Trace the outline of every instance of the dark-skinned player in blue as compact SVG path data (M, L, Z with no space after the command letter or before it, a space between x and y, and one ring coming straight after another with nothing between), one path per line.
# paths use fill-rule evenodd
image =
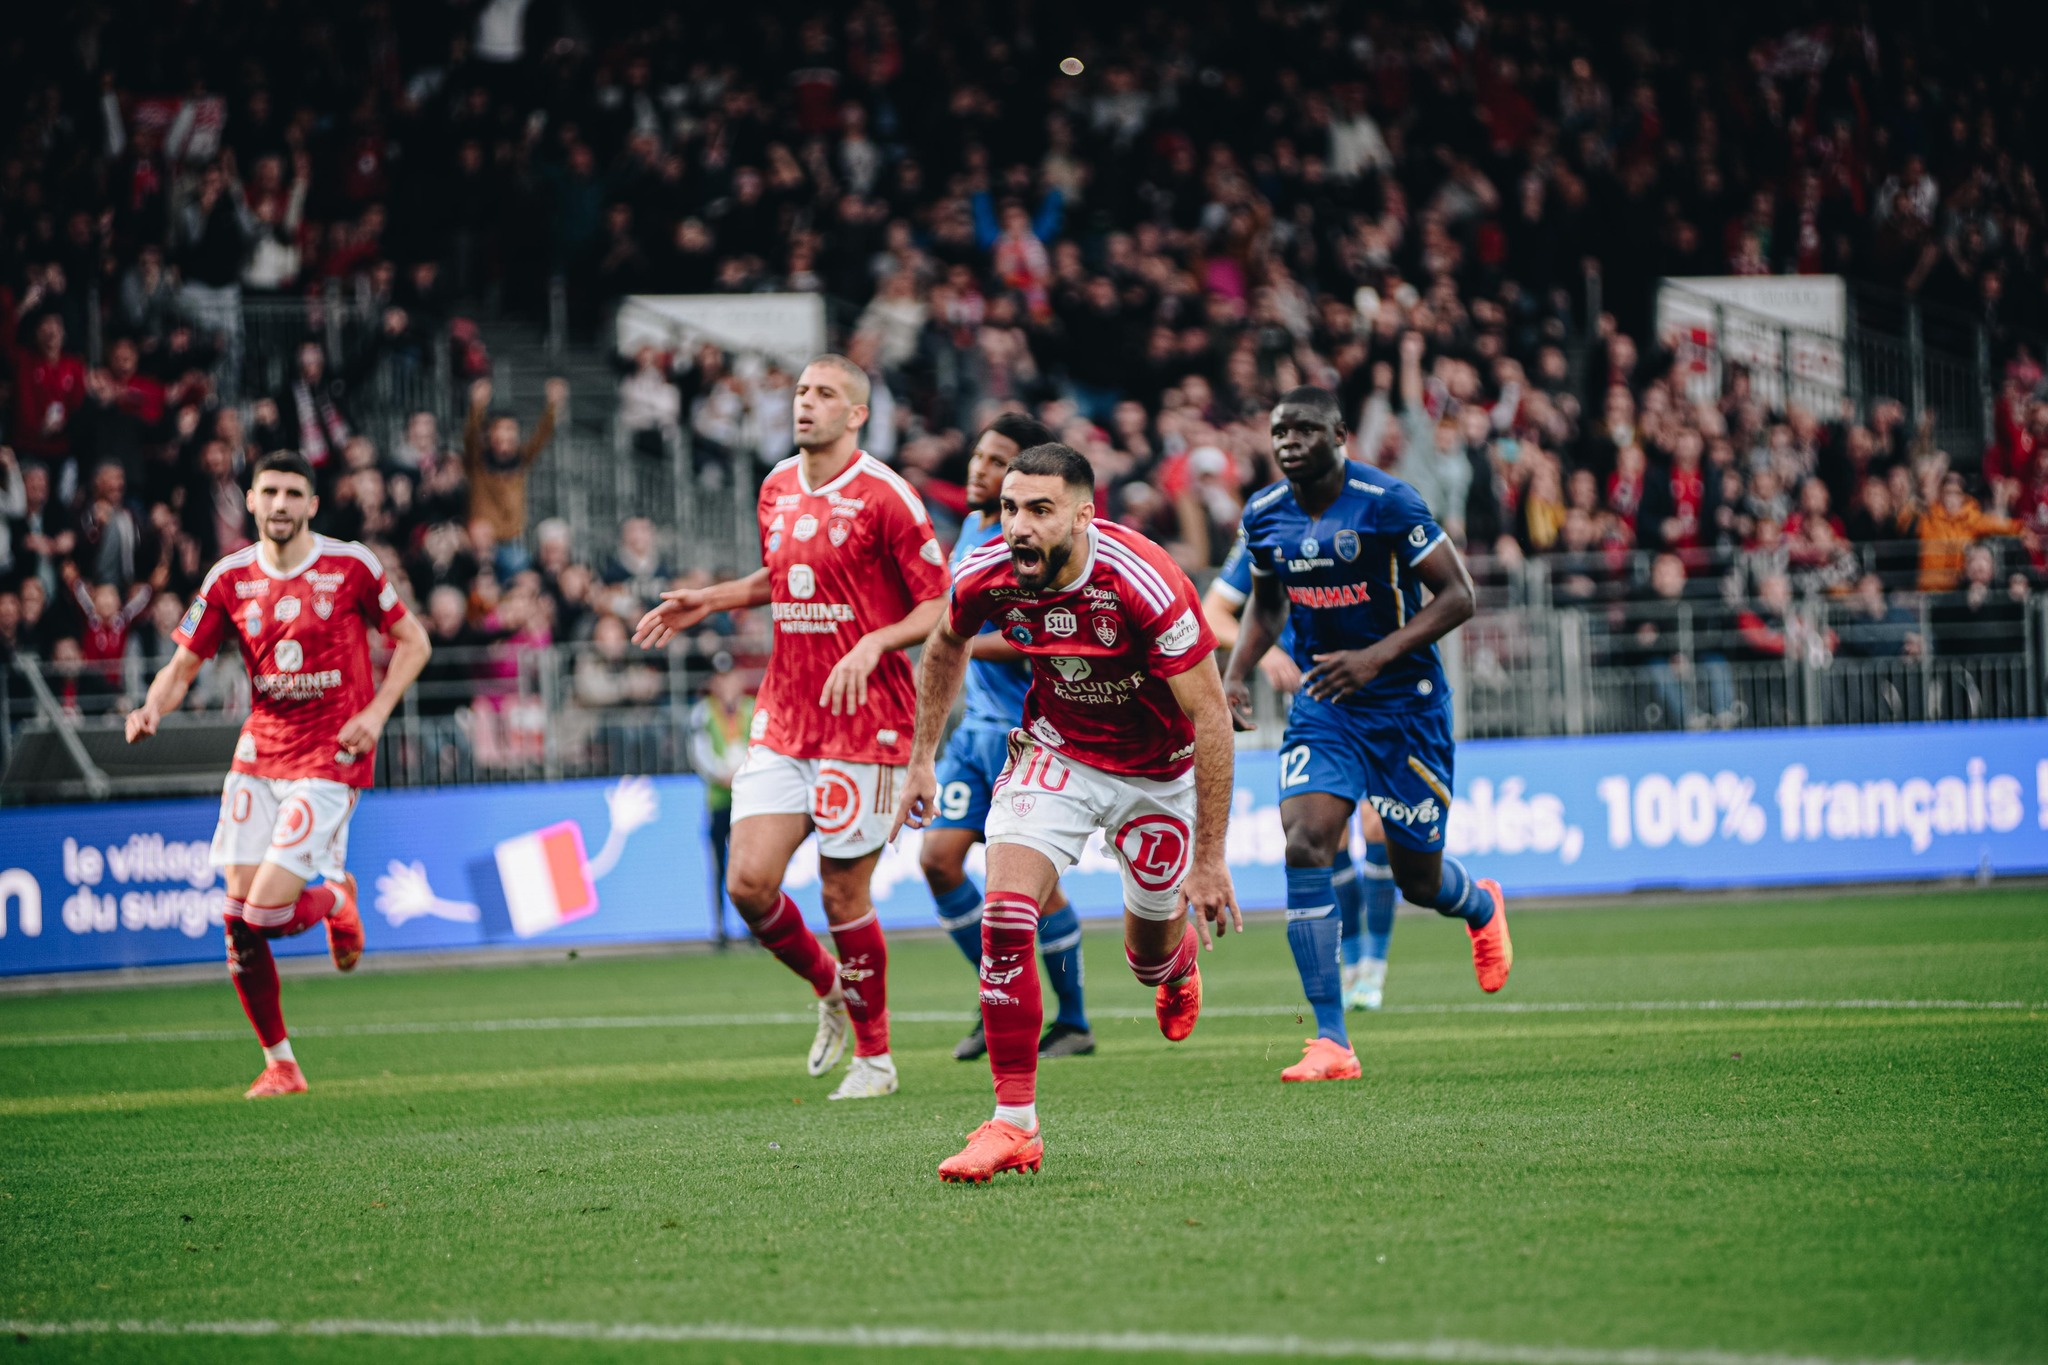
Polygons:
M1416 491L1390 474L1344 458L1345 429L1334 394L1299 387L1283 395L1270 416L1274 452L1285 481L1259 491L1246 505L1240 534L1252 568L1252 591L1224 684L1240 728L1251 727L1248 673L1288 625L1303 682L1282 738L1279 781L1286 855L1288 936L1318 1028L1301 1061L1281 1072L1283 1081L1355 1080L1362 1072L1346 1033L1332 870L1346 853L1352 812L1362 799L1379 814L1395 883L1404 898L1466 923L1479 985L1488 994L1502 989L1513 962L1504 899L1497 882L1475 878L1443 849L1452 791L1454 750L1449 693L1435 643L1474 612L1474 592L1465 563Z

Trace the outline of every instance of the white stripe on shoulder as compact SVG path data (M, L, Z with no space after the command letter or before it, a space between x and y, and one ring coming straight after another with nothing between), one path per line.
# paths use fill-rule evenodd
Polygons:
M928 521L928 515L919 495L898 473L871 455L863 452L863 471L888 483L898 493L920 525Z
M203 597L224 573L245 567L253 563L258 552L258 545L252 544L221 558L208 572L198 593Z
M1380 486L1356 479L1347 479L1348 487L1375 496L1384 496L1385 489Z
M358 542L343 540L316 534L316 551L323 555L336 555L355 559L362 563L376 576L384 575L383 562L366 546Z
M797 455L791 455L774 465L769 472L770 476L781 473L798 465L801 457Z
M1009 556L1006 548L999 553L992 553L979 549L971 553L953 567L953 577L956 584L971 576L997 567L1008 562Z
M1112 535L1103 535L1098 542L1105 561L1132 585L1156 610L1164 611L1172 604L1173 594L1164 576L1143 558L1140 553Z

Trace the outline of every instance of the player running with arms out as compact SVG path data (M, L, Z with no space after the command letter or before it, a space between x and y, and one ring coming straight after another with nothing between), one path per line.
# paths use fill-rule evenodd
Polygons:
M1347 849L1341 850L1333 871L1333 891L1340 921L1341 990L1347 1010L1376 1010L1382 1007L1396 896L1383 829L1374 808L1364 803L1357 811L1365 845L1362 864L1354 864ZM1252 590L1251 556L1240 536L1205 593L1201 606L1221 649L1235 650L1240 634L1240 613ZM1291 697L1299 691L1302 676L1292 657L1291 625L1255 665L1276 693Z
M896 473L858 448L857 436L868 415L869 380L854 362L828 354L806 365L794 389L795 456L778 464L763 482L758 502L763 568L744 579L707 588L670 591L639 623L634 639L655 648L717 611L771 604L775 641L755 709L747 758L733 778L727 892L756 939L812 986L819 1002L820 1024L807 1061L811 1076L825 1076L844 1056L851 1027L855 1056L832 1099L870 1098L895 1093L899 1082L890 1051L886 988L886 947L870 897L870 878L889 829L900 771L909 757L916 688L904 649L923 641L944 609L949 572L923 503ZM781 885L790 860L811 831L817 832L824 908L839 957L826 953Z
M1062 444L1047 444L1020 453L1004 478L1000 500L1003 537L960 562L948 613L926 643L919 686L916 741L894 827L921 827L935 815L940 793L933 760L979 629L992 619L1034 668L1021 728L1013 733L986 829L988 891L982 925L981 1005L996 1094L996 1112L938 1172L946 1181L985 1181L1004 1170L1039 1170L1044 1156L1034 1100L1042 1003L1032 943L1043 909L1096 830L1102 831L1123 872L1126 958L1140 982L1155 987L1155 1013L1163 1035L1176 1042L1191 1034L1202 1006L1197 942L1242 926L1223 852L1235 757L1229 712L1193 585L1167 554L1132 530L1094 518L1092 469L1084 456Z
M1020 724L1032 670L993 620L970 640L963 719L947 741L937 766L938 816L925 827L921 847L922 869L935 900L941 924L977 969L982 955L982 891L965 872L965 861L973 844L983 839L993 787L1007 758L1010 732ZM1093 1053L1095 1043L1084 1008L1080 920L1056 887L1045 907L1038 933L1045 974L1058 1003L1056 1017L1038 1043L1041 1058ZM999 498L1004 474L1021 450L1054 441L1053 433L1041 423L1019 414L1002 414L979 436L970 459L966 489L971 511L952 552L953 566L1000 535ZM986 1053L984 1026L978 1017L972 1030L953 1050L957 1060L976 1061Z
M1300 387L1283 396L1270 417L1274 451L1285 480L1257 493L1246 506L1241 533L1254 577L1251 601L1225 683L1239 724L1250 727L1248 671L1290 623L1303 684L1283 734L1279 778L1286 861L1288 936L1319 1031L1283 1081L1354 1079L1362 1073L1345 1031L1331 869L1344 850L1353 809L1363 798L1382 818L1394 880L1406 899L1466 921L1479 985L1490 994L1505 985L1513 959L1503 897L1496 882L1472 879L1462 864L1442 851L1454 773L1449 698L1435 643L1473 613L1473 590L1464 562L1414 490L1384 472L1343 458L1344 429L1333 394Z
M276 452L258 461L246 502L259 527L259 542L224 558L213 567L174 634L177 649L125 723L128 743L155 736L164 715L179 707L200 668L230 637L240 649L252 680L253 707L235 748L210 857L226 876L225 924L229 973L267 1061L247 1097L259 1098L307 1090L283 1023L278 972L267 940L294 935L324 921L333 962L343 972L354 969L365 946L354 881L345 871L348 827L357 799L372 782L375 749L384 724L431 654L427 633L401 602L374 554L362 545L314 534L308 525L318 506L311 467L295 452ZM373 688L368 633L373 626L394 638L395 648L381 685Z

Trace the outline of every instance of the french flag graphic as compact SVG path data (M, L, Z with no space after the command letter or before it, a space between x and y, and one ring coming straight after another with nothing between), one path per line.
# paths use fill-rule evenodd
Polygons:
M594 913L598 907L597 894L588 870L584 841L579 823L569 819L501 842L495 846L495 860L514 932L521 938L530 938Z

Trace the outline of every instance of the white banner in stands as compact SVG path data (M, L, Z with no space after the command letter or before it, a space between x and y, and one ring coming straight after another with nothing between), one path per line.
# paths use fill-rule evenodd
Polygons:
M628 357L645 345L672 351L709 341L731 352L762 354L793 370L826 348L826 324L823 297L806 293L722 295L634 295L623 301L617 316L617 346Z
M1672 346L1689 395L1697 401L1717 399L1725 379L1725 367L1734 363L1747 367L1756 396L1770 406L1782 407L1787 399L1830 416L1848 391L1843 342L1847 327L1847 300L1843 280L1836 276L1785 276L1781 277L1668 277L1660 283L1656 323L1658 336Z

